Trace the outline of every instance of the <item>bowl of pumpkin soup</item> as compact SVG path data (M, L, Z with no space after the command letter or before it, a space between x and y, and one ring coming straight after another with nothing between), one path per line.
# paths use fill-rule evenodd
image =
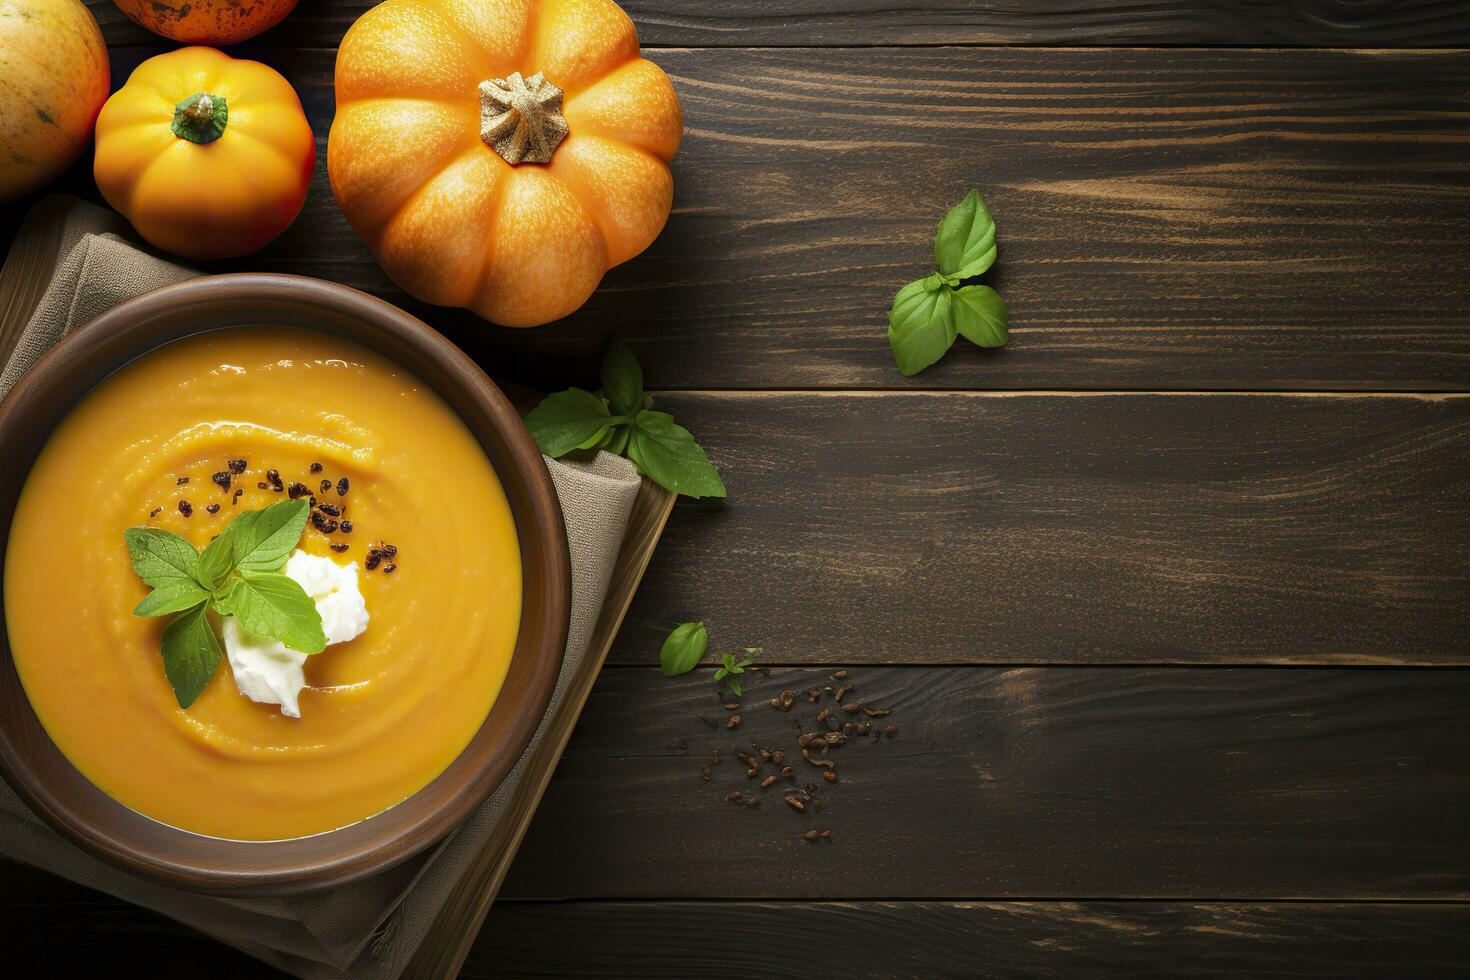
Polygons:
M570 578L565 529L546 465L513 408L478 367L443 337L405 312L346 287L293 276L239 274L188 281L129 301L88 323L49 351L0 404L0 542L3 546L3 628L0 638L0 772L34 811L75 843L115 865L164 884L214 894L291 894L330 888L380 871L438 841L501 784L530 740L550 699L567 636Z

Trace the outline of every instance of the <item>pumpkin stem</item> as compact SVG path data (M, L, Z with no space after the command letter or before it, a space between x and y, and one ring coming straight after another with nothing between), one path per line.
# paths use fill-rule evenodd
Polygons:
M219 138L226 129L228 117L228 106L225 98L207 93L196 93L177 104L170 130L178 137L197 144L207 144Z
M493 150L513 166L524 162L543 164L550 162L553 153L568 133L568 125L561 112L563 93L539 72L525 79L516 71L507 78L482 81L478 87L481 99L481 139Z

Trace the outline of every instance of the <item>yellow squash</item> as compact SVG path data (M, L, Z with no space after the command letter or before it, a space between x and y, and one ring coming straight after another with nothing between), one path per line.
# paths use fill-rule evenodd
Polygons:
M567 315L584 303L608 268L641 253L663 229L673 201L673 180L668 166L682 135L681 107L663 70L641 56L633 23L612 0L387 0L356 21L339 48L335 76L337 108L328 143L328 170L334 194L347 218L397 284L425 302L468 307L487 319L509 326L532 326Z
M314 137L292 86L274 70L257 62L234 59L210 47L188 47L146 60L107 102L97 120L94 174L104 198L128 219L147 242L178 255L199 259L239 256L258 249L292 223L304 203L315 162Z

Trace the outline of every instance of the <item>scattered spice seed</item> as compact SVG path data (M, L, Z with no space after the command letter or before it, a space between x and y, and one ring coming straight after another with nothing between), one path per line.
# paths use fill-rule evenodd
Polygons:
M396 564L390 563L383 567L383 574L393 574L396 570Z
M891 709L881 708L871 708L864 706L861 710L869 717L886 717L891 715Z
M247 459L234 459L227 462L227 466L230 472L237 475L243 473L247 467Z
M335 552L340 553L347 551L350 546L346 543L334 543L329 545L330 549Z
M820 833L817 829L806 830L803 836L807 842L815 842L819 839Z
M730 711L735 711L741 708L740 703L736 702L723 703L723 709Z
M262 481L257 483L257 489L264 490L268 489L268 485Z
M192 506L188 500L182 499L178 501L178 511L186 518L191 517L193 509Z
M798 796L792 793L787 793L782 797L788 805L798 812L805 812L806 808L805 802Z
M737 803L742 799L743 793L740 789L733 789L726 794L725 798L726 802Z
M839 687L835 692L833 696L839 703L845 695L853 689L854 685L850 682L846 682Z
M323 493L329 492L332 488L332 482L328 479L321 479L319 490Z
M336 485L336 491L339 496L346 496L350 486L348 478L344 476L345 477L340 478Z
M778 776L774 775L770 775L763 779L760 784L761 788L768 788L778 780Z
M829 708L823 708L818 714L816 719L818 723L825 723L829 718L831 713Z
M832 832L828 829L824 829L819 832L820 839L825 840L830 840L832 836Z
M703 763L700 768L700 774L703 781L710 781L712 774L711 768L708 763Z
M757 807L761 805L762 797L755 794L751 794L744 799L744 805L748 807Z
M342 533L351 533L353 529L353 525L351 521L346 519L344 519L340 522L339 529Z
M319 462L312 462L309 467L309 471L314 474L322 471L323 465Z
M859 710L859 706L854 703L842 705L844 712L851 714L855 713Z
M780 770L780 775L785 778L794 779L794 769L790 766L785 766Z
M220 511L221 507L220 503L212 503L206 506L207 513L215 514Z
M284 484L278 470L273 468L268 470L266 474L266 478L275 492L282 492L284 489Z
M367 555L364 562L366 570L371 571L377 568L382 559L381 554L371 549Z
M176 485L184 485L190 483L190 477L186 476L182 476L177 479Z
M886 736L891 739L897 737L898 733L898 727L893 724L886 724L883 730Z
M868 734L869 729L870 727L868 723L864 722L860 722L854 727L855 732L860 736Z
M341 514L341 508L334 504L327 502L323 502L318 505L318 509L329 516L338 518Z
M163 507L158 507L151 511L149 515L150 519L158 516L162 511Z
M774 765L781 765L784 760L784 752L778 750L772 752L770 755L770 762Z
M309 489L305 484L298 482L293 482L288 486L287 491L289 499L294 500L309 495Z
M383 553L390 558L395 557L399 550L393 544L384 544L382 547Z
M711 755L711 765L718 765L720 760L717 750L712 750Z
M226 471L218 471L212 474L211 479L223 491L228 491L231 486L233 478L230 472Z
M839 780L835 770L828 770L823 773L824 780L835 783Z
M822 692L817 688L812 688L807 693L809 700L814 703L820 700Z
M802 757L810 764L817 767L829 770L835 767L835 763L832 760L812 755L809 749L802 749Z
M849 675L847 670L839 670L832 673L831 677L835 680L845 680Z
M238 501L244 492L243 489L236 489L232 497L231 504L233 506L237 505Z
M791 690L783 690L780 695L780 701L779 705L782 711L789 711L793 705L795 700L795 692Z

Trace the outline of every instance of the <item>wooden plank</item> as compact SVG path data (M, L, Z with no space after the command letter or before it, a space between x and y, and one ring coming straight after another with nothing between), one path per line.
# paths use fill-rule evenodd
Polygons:
M463 973L465 980L496 977L730 977L844 974L876 978L956 976L1017 977L1100 975L1145 978L1273 976L1312 977L1388 976L1463 977L1470 966L1470 911L1458 905L1040 902L740 903L631 902L627 903L503 903L497 906Z
M952 899L956 898L1365 899L1463 900L1470 896L1470 847L1463 816L1470 799L1464 761L1470 754L1470 671L1426 669L853 668L854 699L891 708L899 737L831 749L841 782L817 782L821 813L795 814L772 787L756 809L724 802L730 789L761 792L730 753L732 741L795 752L794 722L812 727L817 706L804 701L787 714L765 704L776 691L831 684L826 670L781 670L750 680L737 732L705 727L698 713L724 720L708 669L670 680L654 668L609 668L599 682L501 894L502 899L603 898L634 899ZM697 770L713 748L724 758L707 783ZM833 831L830 843L808 844L802 834L818 827ZM818 771L796 759L802 783Z
M1175 394L787 393L670 394L659 399L705 446L729 485L729 501L680 502L609 660L647 665L674 624L698 618L711 624L716 645L762 646L776 663L1086 663L1467 664L1470 653L1470 397Z
M1301 0L1264 4L1250 0L1129 0L1100 6L1091 0L1029 0L1024 4L978 3L973 0L927 0L923 4L899 6L883 0L755 0L733 7L724 0L621 0L646 46L831 46L956 44L977 45L1260 45L1427 47L1470 44L1470 17L1461 5L1435 0L1361 3L1348 0ZM352 22L378 0L307 0L280 26L252 41L252 46L335 46ZM111 0L86 0L111 44L146 44L152 36L122 15Z
M676 213L650 252L613 272L585 309L554 328L515 331L489 327L468 313L423 307L394 289L341 216L325 180L325 138L333 111L332 51L286 52L271 59L297 84L319 138L318 174L302 219L257 256L215 267L292 272L332 279L385 296L426 317L495 372L547 388L587 374L604 337L616 332L643 354L651 384L666 388L849 387L1219 389L1466 389L1470 380L1470 196L1470 53L882 49L657 51L684 100L688 135L678 157ZM1010 305L1013 340L1002 353L960 344L942 364L909 381L897 374L885 338L886 312L895 288L927 271L938 216L972 184L983 186L1000 227L1000 261L992 278ZM142 53L114 51L119 71Z

